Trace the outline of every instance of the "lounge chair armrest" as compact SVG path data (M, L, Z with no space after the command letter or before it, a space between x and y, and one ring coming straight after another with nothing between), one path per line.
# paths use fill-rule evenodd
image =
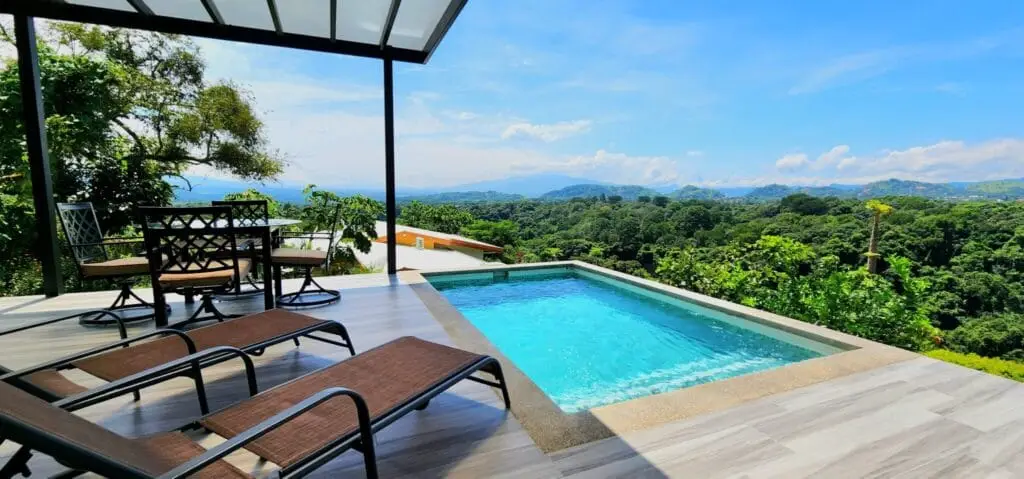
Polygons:
M69 411L80 409L96 403L96 399L106 396L114 396L133 389L137 385L186 367L192 368L195 374L200 374L201 368L211 363L203 364L204 361L225 356L232 356L240 358L244 362L250 396L254 396L258 391L254 365L249 355L237 348L228 346L218 346L195 353L146 370L76 395L68 397L52 404Z
M256 440L298 416L326 401L339 396L349 396L355 404L359 423L360 439L363 449L363 453L367 460L367 464L373 463L375 455L368 408L364 399L356 392L347 388L339 387L333 387L319 392L247 430L168 472L160 476L161 479L182 478L190 476L207 466L221 459L252 441ZM376 477L375 472L373 476L368 472L367 477Z
M126 347L135 342L153 337L173 335L178 337L184 341L188 352L192 355L197 351L193 340L181 331L170 329L160 329L124 340L97 347L92 349L67 356L45 363L3 375L0 375L0 381L17 378L45 370L56 368L87 357L121 347Z
M0 330L0 336L3 336L36 328L80 317L86 315L103 315L108 316L117 323L119 332L121 339L127 339L127 332L125 323L119 315L107 310L95 310L93 311L88 311L58 318L45 320L2 330Z

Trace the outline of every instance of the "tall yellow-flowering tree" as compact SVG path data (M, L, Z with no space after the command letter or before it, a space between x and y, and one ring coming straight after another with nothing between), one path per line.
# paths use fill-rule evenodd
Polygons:
M890 215L895 210L892 206L877 200L870 200L866 202L866 207L873 212L871 231L869 245L869 250L866 255L867 257L867 269L869 273L877 273L877 266L880 255L878 252L879 232L880 222L882 217Z

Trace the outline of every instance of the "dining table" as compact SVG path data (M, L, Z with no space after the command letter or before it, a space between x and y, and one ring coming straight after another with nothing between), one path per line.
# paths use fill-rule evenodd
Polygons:
M300 224L301 220L285 218L270 218L266 220L247 220L244 226L236 225L232 228L238 236L257 237L261 239L262 244L268 246L261 248L261 255L264 303L265 310L273 309L276 305L276 298L280 293L280 278L275 277L275 273L280 276L280 268L272 268L271 257L272 249L277 244L280 232L285 227ZM226 227L227 223L222 220L211 224L196 220L188 226L199 229L212 227ZM156 327L162 327L167 325L166 315L157 315ZM158 228L163 226L158 224L151 224L150 228ZM186 303L192 303L192 298L186 296Z

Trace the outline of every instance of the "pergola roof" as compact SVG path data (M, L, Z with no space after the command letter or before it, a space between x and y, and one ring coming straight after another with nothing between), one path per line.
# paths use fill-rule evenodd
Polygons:
M0 12L46 18L245 42L416 63L426 63L465 4L465 0L315 0L0 0Z

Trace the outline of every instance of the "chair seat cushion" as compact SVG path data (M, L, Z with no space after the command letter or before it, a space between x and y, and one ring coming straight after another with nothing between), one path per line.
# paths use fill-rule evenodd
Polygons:
M318 266L324 264L327 259L327 252L320 250L301 249L295 248L278 248L271 251L272 263L278 265L307 266Z
M164 273L160 275L159 279L161 286L172 288L201 287L211 287L231 284L235 279L235 272L234 268L226 268L210 271L204 271L173 273ZM240 277L245 277L249 272L251 265L251 261L247 259L237 259L238 271Z
M144 275L149 273L149 268L148 259L144 257L132 257L130 258L123 258L93 263L83 263L80 265L83 276L93 278L124 276Z

